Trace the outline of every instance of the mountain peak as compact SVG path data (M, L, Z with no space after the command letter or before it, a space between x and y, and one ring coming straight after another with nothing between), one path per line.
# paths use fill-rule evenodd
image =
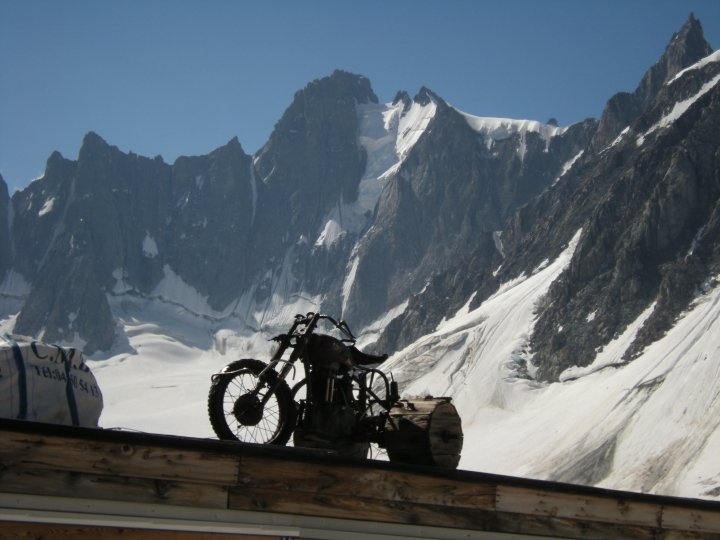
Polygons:
M239 150L244 153L242 146L237 136L235 136L226 144L226 148L227 147L234 150Z
M82 145L84 146L89 145L87 146L102 145L107 146L107 142L94 131L90 131L84 136Z
M111 146L101 137L93 131L89 131L84 137L79 154L79 158L82 159L107 151Z
M636 96L645 104L654 97L661 86L670 80L679 72L712 53L712 48L705 38L701 23L691 11L688 19L679 31L674 33L663 54L657 63L647 71L635 92Z
M702 26L691 12L688 19L679 31L674 33L661 57L645 74L634 92L620 92L611 98L606 105L599 123L597 132L591 145L594 150L600 150L616 138L620 131L636 120L652 103L664 85L675 77L678 73L712 53L712 49L705 39Z
M302 92L306 93L315 91L321 94L333 93L337 96L351 95L359 103L378 103L378 99L371 87L370 81L367 77L342 70L336 69L331 75L311 82L306 87Z
M50 156L47 161L48 164L64 160L64 158L61 153L57 150L54 150Z
M434 102L437 104L443 102L443 101L439 96L429 89L427 87L423 86L412 100L422 106L429 104L430 102Z
M405 112L411 107L412 101L409 95L406 91L400 90L396 94L392 102L393 106L399 103L403 103L403 112Z

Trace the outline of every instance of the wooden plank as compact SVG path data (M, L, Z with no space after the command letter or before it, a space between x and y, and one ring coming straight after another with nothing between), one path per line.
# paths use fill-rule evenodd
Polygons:
M225 533L215 533L184 531L177 531L120 527L74 526L75 525L25 523L19 522L0 522L0 538L8 540L39 540L51 538L55 540L129 540L201 540L205 539L214 540L281 540L279 536L265 536Z
M109 437L100 431L97 441L92 433L77 438L61 430L44 434L25 429L19 431L5 430L0 433L0 492L218 508L227 508L409 524L581 539L625 538L674 540L678 538L720 538L720 505L705 501L682 500L458 471L445 472L398 467L385 463L353 463L331 459L324 461L300 451L283 448L283 452L195 440L169 442L161 437Z
M416 504L390 500L324 493L304 493L255 488L249 490L240 487L229 490L229 509L236 510L286 513L310 516L402 524L423 525L439 527L466 528L476 529L483 526L489 527L494 518L491 511L476 511L465 508L436 505Z
M659 532L656 537L656 540L718 540L718 533L710 533L692 532L684 530L664 530Z
M351 496L409 503L430 504L454 507L492 510L495 506L496 486L491 482L467 482L411 472L369 468L333 463L300 463L284 460L263 460L252 456L241 460L237 486L245 490L260 489L270 489L297 494L298 497L309 495L330 496Z
M625 539L630 540L657 540L656 530L648 527L586 522L564 518L504 513L478 509L409 503L346 496L309 494L303 497L285 491L233 488L230 492L229 507L235 510L273 512L330 518L340 518L431 527L439 527L438 538L442 538L442 528L461 529L521 535L528 535L585 540Z
M582 540L659 540L656 529L648 527L599 522L587 521L556 516L541 516L529 514L523 514L496 512L495 531L507 534L545 536L552 538L564 538Z
M31 467L37 469L60 470L167 480L177 480L222 485L234 484L237 477L239 459L235 456L212 454L198 451L122 443L85 440L75 438L37 434L5 432L0 450L0 464L5 467Z
M659 532L655 538L658 540L718 540L718 537L717 533L702 533L686 531L672 531L664 530Z
M540 516L558 517L589 521L595 521L631 525L639 525L659 528L661 523L662 506L658 504L632 501L625 501L621 499L566 493L556 493L527 488L499 485L497 491L497 500L496 507L497 511L530 514Z
M14 467L0 470L0 491L8 493L122 501L226 509L228 502L228 492L225 486L143 478L132 478L114 475L81 473L32 468Z
M716 510L709 510L693 509L680 507L664 506L662 513L662 524L663 528L697 532L709 532L718 534L720 538L720 507Z

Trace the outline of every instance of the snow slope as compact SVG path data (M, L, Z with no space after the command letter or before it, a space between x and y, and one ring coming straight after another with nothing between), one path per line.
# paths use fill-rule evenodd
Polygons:
M557 260L507 284L475 310L461 309L453 318L443 321L434 332L393 356L386 364L405 395L451 395L462 417L466 440L460 468L526 477L547 478L635 491L720 499L720 469L716 466L720 448L720 284L719 275L668 334L628 365L619 361L649 311L643 314L625 333L603 349L589 367L568 369L561 382L545 385L533 380L527 341L534 323L533 307L568 264L581 231ZM124 325L129 342L105 359L88 360L106 397L101 426L201 437L213 437L205 409L211 374L233 359L247 357L268 358L271 346L262 332L232 330L228 324L213 323L152 298L145 305L125 306ZM133 316L134 310L143 314L143 321Z
M462 417L466 441L461 468L521 476L600 485L611 488L694 497L720 498L720 470L716 464L720 449L720 307L720 285L716 279L714 287L698 298L674 328L632 362L622 365L621 358L654 305L620 336L602 350L588 368L569 368L559 383L541 384L529 378L522 364L531 357L525 347L534 322L533 307L570 259L572 243L559 259L535 274L509 283L477 309L446 321L433 333L394 356L389 366L406 395L451 395Z
M352 203L341 203L331 210L315 242L315 246L330 246L339 238L348 233L358 233L364 228L380 197L381 192L390 176L396 172L412 148L429 126L436 112L436 106L433 101L424 106L414 102L406 112L401 101L396 103L376 104L357 104L357 114L359 126L358 142L366 151L367 163L365 172L359 183L357 200Z

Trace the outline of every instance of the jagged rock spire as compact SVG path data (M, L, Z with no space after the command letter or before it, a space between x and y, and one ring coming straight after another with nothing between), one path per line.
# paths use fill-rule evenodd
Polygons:
M633 93L621 92L612 97L607 103L591 146L594 151L601 150L617 137L620 131L634 122L655 98L663 85L678 73L711 53L712 49L705 39L701 24L691 13L687 21L680 30L673 35L660 59L644 75L639 85Z
M634 94L644 105L655 96L662 85L674 77L677 73L708 55L712 52L712 48L705 38L700 21L691 13L687 21L679 31L673 35L659 61L646 72Z

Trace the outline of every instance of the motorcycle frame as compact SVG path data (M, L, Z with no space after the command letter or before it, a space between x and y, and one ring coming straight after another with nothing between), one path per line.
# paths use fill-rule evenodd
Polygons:
M258 376L259 382L253 391L255 395L259 394L264 384L263 381L265 374L272 370L280 363L284 363L274 384L264 395L261 402L264 407L282 382L286 380L295 366L298 359L302 359L306 379L311 372L311 364L312 360L307 353L305 337L313 333L318 324L322 320L327 320L336 328L346 335L341 341L354 345L356 340L345 321L338 321L327 315L311 312L304 315L296 315L292 325L287 333L272 338L279 342L279 346L271 358L267 366ZM357 371L360 375L350 372L351 380L356 383L359 391L358 402L358 411L366 411L370 406L368 397L372 398L372 403L380 406L384 411L378 415L360 417L359 421L369 424L373 432L377 431L377 426L383 425L389 411L398 399L396 386L381 370L356 366L353 371ZM376 375L380 377L386 390L386 399L381 399L372 389L372 383L368 384L366 380L369 375L372 379ZM313 402L312 385L308 384L305 402ZM282 359L288 348L294 349L288 359ZM378 442L379 436L373 433L371 442Z

